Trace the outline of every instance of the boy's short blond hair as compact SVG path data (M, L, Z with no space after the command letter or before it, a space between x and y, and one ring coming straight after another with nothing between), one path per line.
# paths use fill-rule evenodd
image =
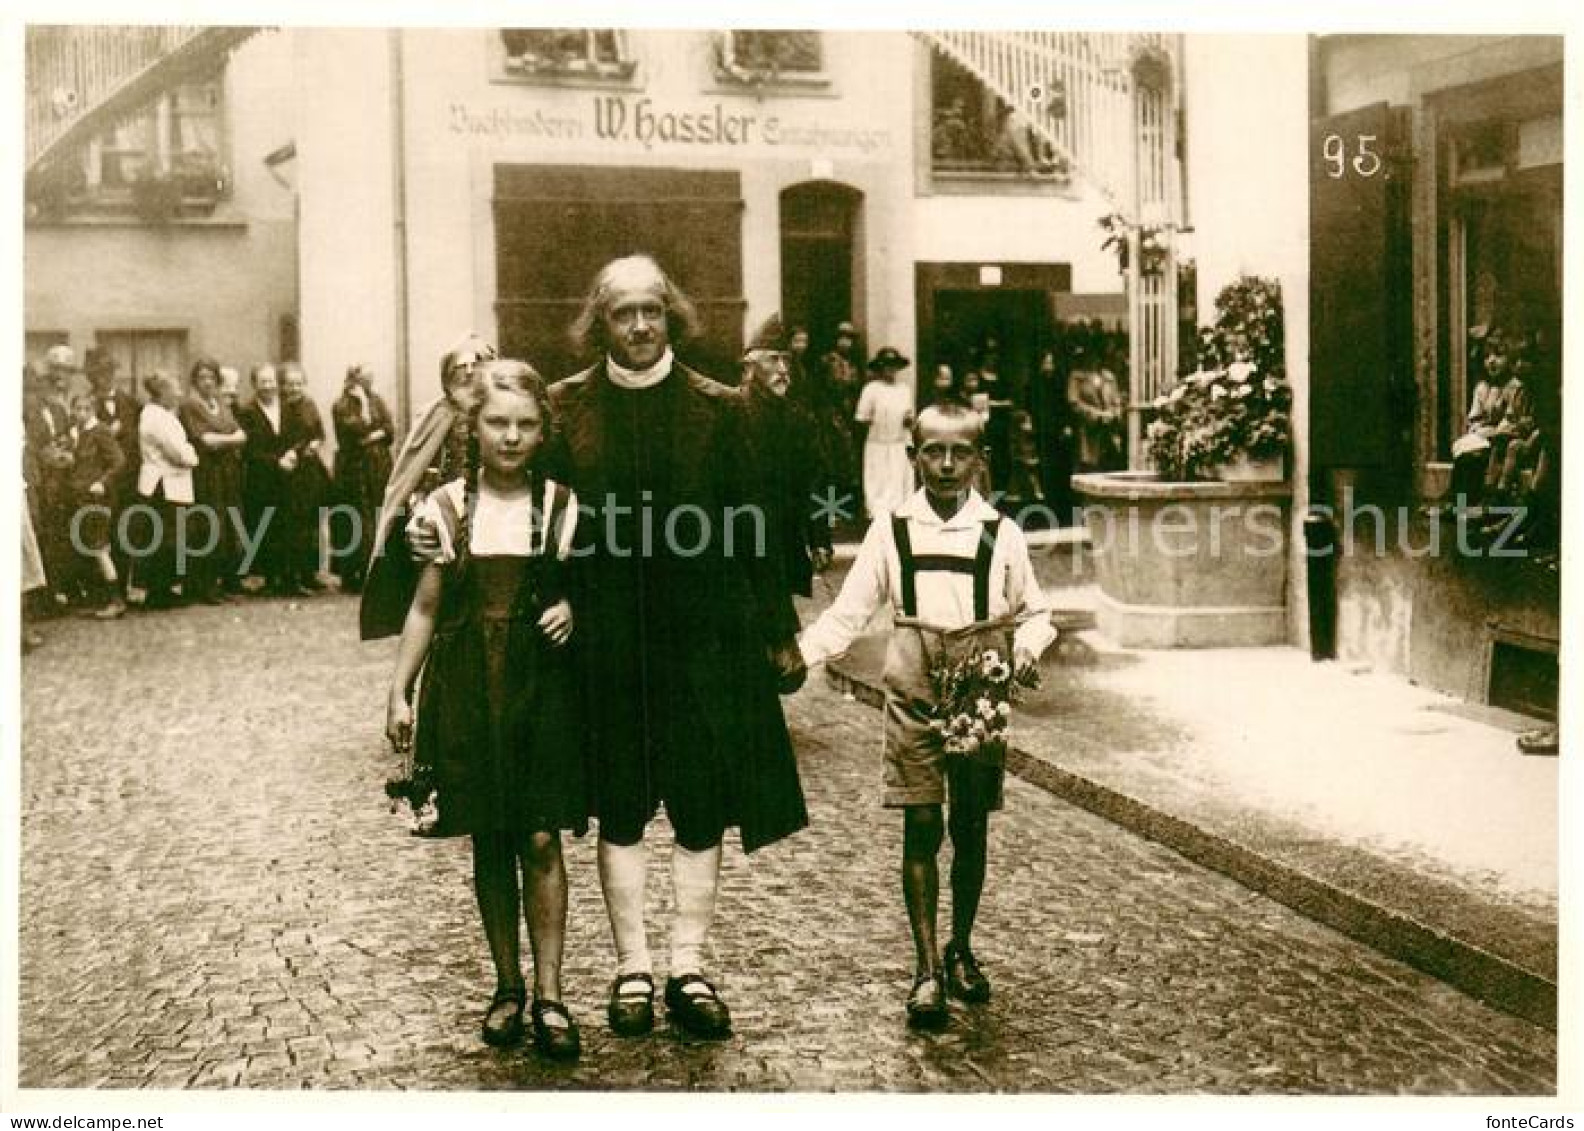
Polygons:
M974 426L974 438L976 442L983 440L984 425L980 414L965 403L954 399L947 399L927 406L916 414L911 427L910 442L915 449L922 444L922 426L926 414L934 414L956 420L970 419Z

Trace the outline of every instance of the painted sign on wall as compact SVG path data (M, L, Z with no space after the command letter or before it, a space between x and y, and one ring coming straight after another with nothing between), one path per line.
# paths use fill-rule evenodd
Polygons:
M783 115L744 110L739 103L716 99L688 105L671 105L643 95L596 95L574 112L499 106L479 107L459 101L449 104L447 128L452 135L503 140L583 141L655 149L699 150L704 149L789 148L850 151L866 155L891 149L891 130L813 120L790 120Z

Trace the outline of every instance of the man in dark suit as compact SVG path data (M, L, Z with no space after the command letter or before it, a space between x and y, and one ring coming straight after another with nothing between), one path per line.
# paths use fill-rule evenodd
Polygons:
M778 535L782 576L790 593L811 597L813 575L829 567L833 552L829 522L816 514L816 498L827 484L814 419L796 400L787 342L779 315L771 315L749 344L743 356L741 385L758 476L767 493L768 518Z
M653 1026L654 980L645 927L646 830L662 803L676 832L671 970L664 997L673 1020L697 1037L720 1038L731 1033L728 1008L702 973L702 949L713 918L724 831L736 825L749 853L805 827L808 817L777 689L794 691L805 676L794 638L798 623L780 571L746 437L741 395L678 362L671 349L698 325L693 305L652 259L638 255L608 263L599 273L572 332L602 360L551 389L556 432L546 459L547 471L575 489L583 509L574 602L586 671L596 804L600 824L599 871L619 960L607 1013L614 1032L631 1037Z
M132 472L130 479L135 482L137 465L140 461L140 447L138 437L138 421L141 405L138 399L117 387L117 362L109 352L91 347L86 354L85 371L91 386L94 405L99 424L115 439L126 460L121 477L126 482L128 469Z
M107 351L90 347L85 357L85 370L92 389L92 398L99 425L113 438L123 455L121 469L107 486L104 504L111 509L110 521L114 530L136 484L141 457L139 437L139 417L141 405L137 398L117 388L117 361ZM112 560L123 583L130 574L129 563L119 539L112 539Z

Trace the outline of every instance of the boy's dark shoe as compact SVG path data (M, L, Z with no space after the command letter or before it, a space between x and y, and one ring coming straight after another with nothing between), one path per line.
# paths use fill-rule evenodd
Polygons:
M665 999L669 1015L685 1031L691 1035L706 1039L722 1039L731 1035L731 1023L729 1010L712 985L699 974L694 973L668 979L665 992Z
M988 1002L991 996L991 987L987 977L983 974L971 952L953 941L948 943L944 956L946 971L947 985L951 995L965 1002L976 1004Z
M640 1036L650 1032L654 1024L653 993L654 985L652 976L647 973L620 974L613 982L607 1012L609 1026L616 1035L626 1037Z
M907 1002L908 1026L918 1029L937 1030L945 1027L949 1019L944 980L939 971L927 971L917 975Z

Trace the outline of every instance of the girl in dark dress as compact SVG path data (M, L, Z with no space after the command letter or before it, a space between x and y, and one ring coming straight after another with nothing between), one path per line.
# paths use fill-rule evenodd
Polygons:
M520 964L518 916L526 916L534 958L534 999L530 1010L535 1044L551 1058L575 1058L580 1051L579 1031L561 1000L560 971L568 896L559 831L586 832L588 815L582 737L569 644L573 623L562 577L577 518L577 500L567 488L538 474L532 466L548 428L548 399L540 376L522 361L499 360L478 368L466 475L434 491L413 515L437 550L423 569L401 639L387 713L387 734L399 752L414 748L413 765L432 769L440 812L432 834L472 836L475 890L498 984L483 1021L483 1039L494 1045L510 1044L523 1037L526 991ZM415 727L411 693L422 666L423 673Z

